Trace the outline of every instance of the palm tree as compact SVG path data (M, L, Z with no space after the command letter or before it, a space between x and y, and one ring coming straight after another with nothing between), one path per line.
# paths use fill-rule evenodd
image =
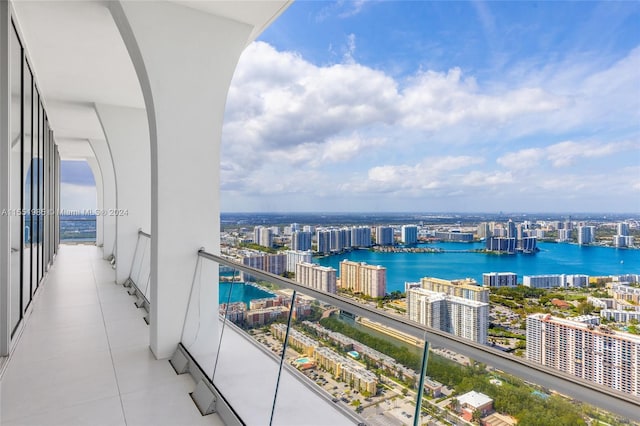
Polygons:
M458 410L459 401L455 397L450 400L449 406L453 411L457 412Z

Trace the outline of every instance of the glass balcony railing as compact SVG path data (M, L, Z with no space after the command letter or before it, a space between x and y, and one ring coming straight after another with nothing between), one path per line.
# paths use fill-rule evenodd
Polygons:
M183 331L182 347L242 422L249 425L352 424L382 425L391 424L436 425L476 423L491 424L593 424L594 420L610 424L626 424L640 420L640 399L528 361L497 349L410 321L406 316L380 308L377 301L331 294L303 286L291 280L243 265L219 256L200 251ZM207 303L214 296L219 302L219 312L212 312Z
M138 297L136 304L139 308L144 307L148 313L151 299L150 288L150 266L151 236L143 231L139 230L135 249L128 280L124 285L130 288L129 293ZM146 319L148 323L148 317Z

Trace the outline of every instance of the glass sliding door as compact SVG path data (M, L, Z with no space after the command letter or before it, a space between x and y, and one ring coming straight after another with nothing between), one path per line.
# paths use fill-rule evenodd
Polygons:
M22 237L22 195L23 191L22 184L22 161L23 147L22 114L23 99L22 86L22 47L14 28L11 28L10 53L11 98L10 125L11 150L10 165L10 266L11 273L10 296L11 300L10 309L11 331L12 337L23 316L22 301L22 248L23 244Z
M24 75L23 130L23 154L22 163L23 177L22 179L24 191L23 196L23 207L24 211L23 220L23 237L24 241L23 252L23 311L28 306L31 301L33 292L32 265L32 216L31 212L32 206L32 170L31 170L33 146L33 78L31 70L26 60L23 67Z
M44 130L45 117L41 98L39 102L39 120L38 157L37 161L38 171L38 211L37 215L38 221L38 244L37 248L38 252L38 286L40 283L44 275L44 255L43 257L44 235L44 216L43 212L44 208Z
M51 159L50 148L50 137L51 139L50 131L46 114L45 115L45 120L44 127L45 131L44 152L44 163L45 199L44 204L45 208L44 217L44 241L43 245L44 261L44 270L47 271L50 260L50 251L49 247L51 239L50 236L50 216L49 212L51 208L50 202L51 196L50 183L51 179L50 172L50 163Z
M32 294L34 294L39 284L39 270L38 265L39 259L38 254L39 232L38 234L39 219L38 215L39 203L39 170L38 165L40 129L39 123L40 117L39 118L40 109L39 94L37 90L37 86L34 85L33 99L32 126L33 131L32 144L31 171L31 203L32 207L31 218L32 242L31 246L32 266Z

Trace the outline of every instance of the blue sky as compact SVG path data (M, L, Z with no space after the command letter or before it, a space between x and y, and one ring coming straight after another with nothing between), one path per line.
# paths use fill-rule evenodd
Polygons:
M78 210L95 210L97 205L96 198L95 180L91 169L86 161L61 161L60 173L61 195L61 209L65 211Z
M315 2L295 1L242 55L228 97L223 137L221 177L222 211L477 211L640 212L640 2Z

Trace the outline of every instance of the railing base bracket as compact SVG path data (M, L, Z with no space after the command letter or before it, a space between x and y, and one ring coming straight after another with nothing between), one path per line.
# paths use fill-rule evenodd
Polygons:
M189 360L182 351L176 350L172 357L169 361L175 371L179 375L189 372Z
M190 394L194 402L203 416L210 414L215 412L216 406L216 397L213 391L205 380L200 380L197 384L193 392Z
M177 374L189 373L196 384L196 387L190 395L200 412L205 415L215 412L222 420L224 425L233 426L244 426L245 424L210 379L197 362L185 348L182 344L178 344L177 348L169 362L173 367Z

